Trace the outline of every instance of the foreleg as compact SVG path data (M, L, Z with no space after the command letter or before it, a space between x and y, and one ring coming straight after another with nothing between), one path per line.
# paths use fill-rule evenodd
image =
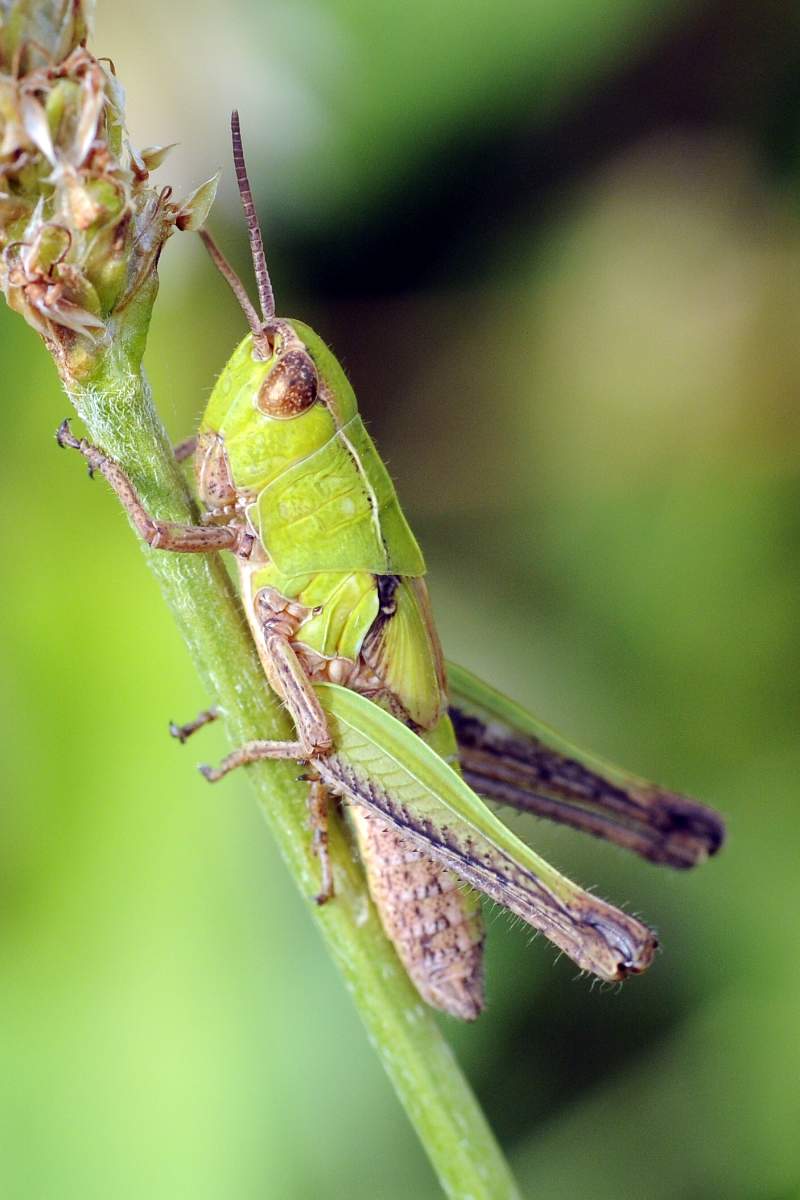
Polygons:
M238 525L202 526L160 521L154 518L147 512L132 483L119 464L85 439L75 438L66 419L57 431L56 440L60 446L77 450L87 460L90 476L97 470L104 476L129 514L138 533L152 548L187 553L207 553L226 550L243 557L249 556L255 539Z

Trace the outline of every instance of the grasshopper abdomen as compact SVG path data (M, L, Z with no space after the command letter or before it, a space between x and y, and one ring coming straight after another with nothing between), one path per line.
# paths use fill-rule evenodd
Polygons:
M353 807L350 811L371 894L379 910L384 928L421 996L434 1007L465 1021L476 1019L484 1009L483 955L485 932L476 892L465 892L454 875L445 870L384 821L362 809Z

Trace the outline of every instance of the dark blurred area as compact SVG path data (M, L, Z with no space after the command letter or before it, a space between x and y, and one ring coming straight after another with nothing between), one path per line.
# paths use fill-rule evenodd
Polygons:
M529 1196L605 1200L785 1200L800 1195L797 907L800 529L800 10L786 0L758 4L507 0L498 6L350 1L167 9L145 0L134 9L100 0L95 50L112 56L127 88L133 144L181 142L160 175L186 189L225 165L214 233L247 278L247 243L228 164L227 111L239 105L280 311L311 322L341 357L427 555L434 606L447 652L596 752L720 807L729 824L729 845L697 873L674 875L565 830L508 815L515 828L561 869L656 925L664 948L649 974L618 989L595 987L499 912L489 913L488 1013L476 1026L447 1029ZM117 507L50 439L67 406L44 351L20 319L0 311L0 340L8 413L4 456L4 801L0 810L0 1173L3 1197L393 1198L438 1195L432 1176L280 863L242 778L212 794L192 768L223 749L215 730L182 753L165 736L169 718L186 719L207 702ZM217 372L243 332L241 314L192 237L167 245L147 364L157 402L176 441L196 424Z

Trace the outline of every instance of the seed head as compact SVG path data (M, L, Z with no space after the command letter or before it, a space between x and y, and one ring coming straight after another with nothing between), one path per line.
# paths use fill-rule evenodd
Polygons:
M162 247L174 228L195 229L204 221L215 195L216 177L194 191L183 203L173 201L170 187L155 188L150 176L170 148L152 147L138 154L130 145L123 120L124 94L110 62L101 62L85 47L91 18L86 0L0 0L0 284L7 301L45 338L61 371L77 377L90 372L93 359L126 331L120 326L133 315L145 329L157 286L157 264Z

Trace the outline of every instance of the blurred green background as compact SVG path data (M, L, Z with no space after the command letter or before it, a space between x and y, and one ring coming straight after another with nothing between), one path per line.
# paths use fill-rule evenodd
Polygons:
M647 775L715 803L729 819L730 841L721 857L694 875L675 876L531 819L515 823L555 864L656 924L664 949L650 973L621 990L592 987L546 945L492 913L488 969L490 1011L475 1027L447 1029L529 1196L629 1200L787 1200L800 1194L797 908L800 531L800 11L789 1L737 4L623 0L503 0L498 4L359 0L173 5L99 0L96 53L111 55L127 88L133 143L181 143L159 175L183 191L225 166L213 227L236 265L247 273L246 240L231 181L226 114L239 105L281 312L312 322L341 356L427 553L434 602L446 649L582 743ZM223 749L215 730L183 751L165 736L168 718L186 719L207 702L116 503L51 441L67 407L44 349L18 317L0 311L3 388L3 798L0 814L0 1191L5 1200L437 1197L439 1191L240 778L213 792L192 769ZM159 406L175 440L191 432L219 369L244 329L240 313L194 239L180 235L167 246L147 365Z

